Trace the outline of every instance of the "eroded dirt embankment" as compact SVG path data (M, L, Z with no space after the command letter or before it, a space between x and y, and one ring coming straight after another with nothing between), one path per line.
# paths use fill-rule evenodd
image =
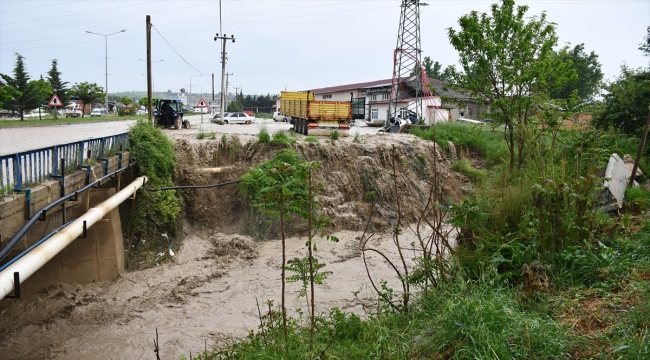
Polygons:
M255 241L249 236L240 235L250 226L251 216L244 197L237 187L185 191L188 222L184 244L170 263L146 270L129 272L112 281L86 285L61 285L51 287L28 299L8 299L0 301L0 359L50 358L73 359L133 358L155 359L152 340L158 328L162 358L171 359L197 352L212 344L221 336L241 336L258 325L257 305L272 299L277 306L280 300L281 249L279 241ZM317 313L337 307L363 315L376 304L376 296L370 286L359 247L359 239L370 205L362 196L373 189L380 195L372 219L376 233L369 245L385 252L390 259L396 260L397 251L385 227L394 224L395 214L392 189L390 148L395 145L399 160L397 181L404 213L412 221L427 193L428 184L435 165L439 171L443 196L454 196L455 180L447 171L445 156L439 154L433 144L407 136L371 136L363 143L354 143L350 139L332 144L303 143L291 145L308 159L322 161L318 177L326 189L320 198L324 209L333 219L332 231L340 240L339 244L320 240L316 255L333 273L316 291ZM278 145L240 145L230 137L227 142L187 139L178 140L177 145L180 168L177 176L181 185L198 185L235 180L252 166L272 157ZM395 275L385 261L376 256L370 256L369 269L374 278L388 280L388 285L397 288ZM294 227L294 235L287 240L288 258L305 257L305 239L300 227ZM293 316L299 308L305 309L305 299L297 297L300 285L292 282L287 288L288 309ZM219 174L198 174L195 168L227 166L231 171ZM412 232L405 229L401 244L409 244L417 241Z
M261 144L251 140L243 146L240 138L229 137L227 141L186 139L177 139L177 153L180 164L178 181L186 185L200 185L237 180L253 166L270 159L278 149L291 148L303 155L306 160L320 162L321 166L314 179L322 185L323 190L318 199L323 210L332 220L330 230L362 230L370 213L372 202L367 199L366 194L373 191L376 195L371 229L384 229L395 222L397 217L396 208L395 186L392 179L393 167L391 149L395 146L395 171L403 219L407 222L416 221L429 194L431 180L436 173L441 199L459 199L460 189L458 178L450 173L446 154L432 142L424 141L411 135L401 134L399 136L383 135L366 136L358 143L349 138L344 141L329 142L321 139L320 143L300 142L293 144ZM262 238L278 238L277 228L263 229L254 223L257 218L252 215L246 197L237 185L220 188L204 189L184 192L187 205L187 219L196 227L202 229L218 229L223 232L258 235ZM197 172L197 168L208 168L222 167L225 171L215 174ZM299 234L302 229L299 225L289 233Z

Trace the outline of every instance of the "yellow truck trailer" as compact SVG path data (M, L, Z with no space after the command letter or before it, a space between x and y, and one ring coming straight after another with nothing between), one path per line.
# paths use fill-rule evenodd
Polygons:
M337 130L341 136L348 136L350 127L350 123L353 119L352 99L349 101L315 101L315 97L313 93L309 92L293 92L283 91L281 94L281 113L290 116L294 132L306 135L329 135L333 130Z

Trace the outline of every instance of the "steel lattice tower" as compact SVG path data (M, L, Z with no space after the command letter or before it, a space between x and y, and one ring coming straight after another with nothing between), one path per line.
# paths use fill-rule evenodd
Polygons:
M400 126L398 117L403 119L415 115L417 120L423 117L422 105L422 98L423 94L422 81L419 71L415 71L416 75L412 75L415 68L420 69L421 59L420 18L420 6L425 4L420 4L420 0L402 0L401 7L400 23L394 57L393 78L389 111L389 119L387 126L395 125Z

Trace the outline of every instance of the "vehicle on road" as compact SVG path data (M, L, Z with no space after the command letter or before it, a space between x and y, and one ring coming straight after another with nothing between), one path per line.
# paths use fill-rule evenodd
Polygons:
M291 116L283 114L279 112L274 112L273 115L273 120L276 122L288 122L291 120Z
M230 113L224 113L224 124L251 124L256 122L256 118L252 116L246 114L242 112L234 112ZM215 114L214 119L213 117L213 122L218 122L220 119L220 114Z
M76 103L71 103L65 107L65 116L66 118L71 117L81 117L82 115L82 109L80 104Z
M350 94L350 101L316 101L313 93L309 92L295 92L283 91L281 94L281 108L284 114L290 116L294 132L305 135L317 135L328 136L334 130L338 131L341 136L349 136L350 122L356 119L363 119L365 111L365 102L363 98L355 99Z
M183 114L182 104L180 99L159 99L155 105L153 110L154 122L156 125L164 127L171 127L175 129L189 128L191 123L187 120L183 120Z
M106 112L105 109L101 108L96 108L92 110L90 114L91 117L98 116L106 116Z

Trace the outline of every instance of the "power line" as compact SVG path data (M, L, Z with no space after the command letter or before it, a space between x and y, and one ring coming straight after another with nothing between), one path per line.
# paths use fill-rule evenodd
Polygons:
M69 16L86 15L89 13L87 12L83 12L79 13L68 14L57 16L52 16L45 18L33 19L16 22L10 23L3 23L3 26L23 23L28 22L47 20L57 18L65 17ZM105 9L100 10L100 11L104 11L124 8L149 4L157 2L158 1L151 1L153 2L145 3L133 4Z
M71 1L60 3L51 4L28 8L10 10L2 11L0 11L0 13L4 13L34 9L40 9L44 7L55 6L62 5L70 3L82 1L80 0L74 0L72 1ZM19 3L24 3L24 1L17 1L15 2L10 3L6 3L0 4L5 6L10 4Z
M153 24L151 25L161 37L170 47L180 58L192 68L198 72L202 74L204 73L202 72L197 69L192 65L176 51L173 47L164 37Z
M280 9L256 12L249 15L268 14L266 13L282 12L292 10L308 9L313 8L327 6L332 6L331 5L316 5L300 7L288 9ZM39 41L43 41L52 40L68 37L85 36L85 33L80 35L60 36L48 38L42 38L35 40L20 41L4 43L0 43L0 45L5 45L19 43ZM178 21L175 22L159 24L159 26L163 26L179 24L186 24L188 21ZM208 18L200 19L193 19L192 22L197 22L208 21L215 20L220 18L213 17ZM351 2L341 2L340 1L333 5L338 5L347 4ZM134 27L130 28L124 28L127 30L136 30L141 28L139 27ZM369 0L358 0L354 2L366 2ZM225 16L226 18L237 17L234 15L229 16ZM38 48L38 47L29 48L17 49L18 50ZM235 25L234 21L233 23L226 25L230 26ZM74 44L76 43L68 43L62 45ZM55 46L57 45L42 46L47 47ZM184 30L176 30L179 31L186 31ZM87 43L85 42L77 42L80 43ZM10 51L8 50L1 50L4 51Z

